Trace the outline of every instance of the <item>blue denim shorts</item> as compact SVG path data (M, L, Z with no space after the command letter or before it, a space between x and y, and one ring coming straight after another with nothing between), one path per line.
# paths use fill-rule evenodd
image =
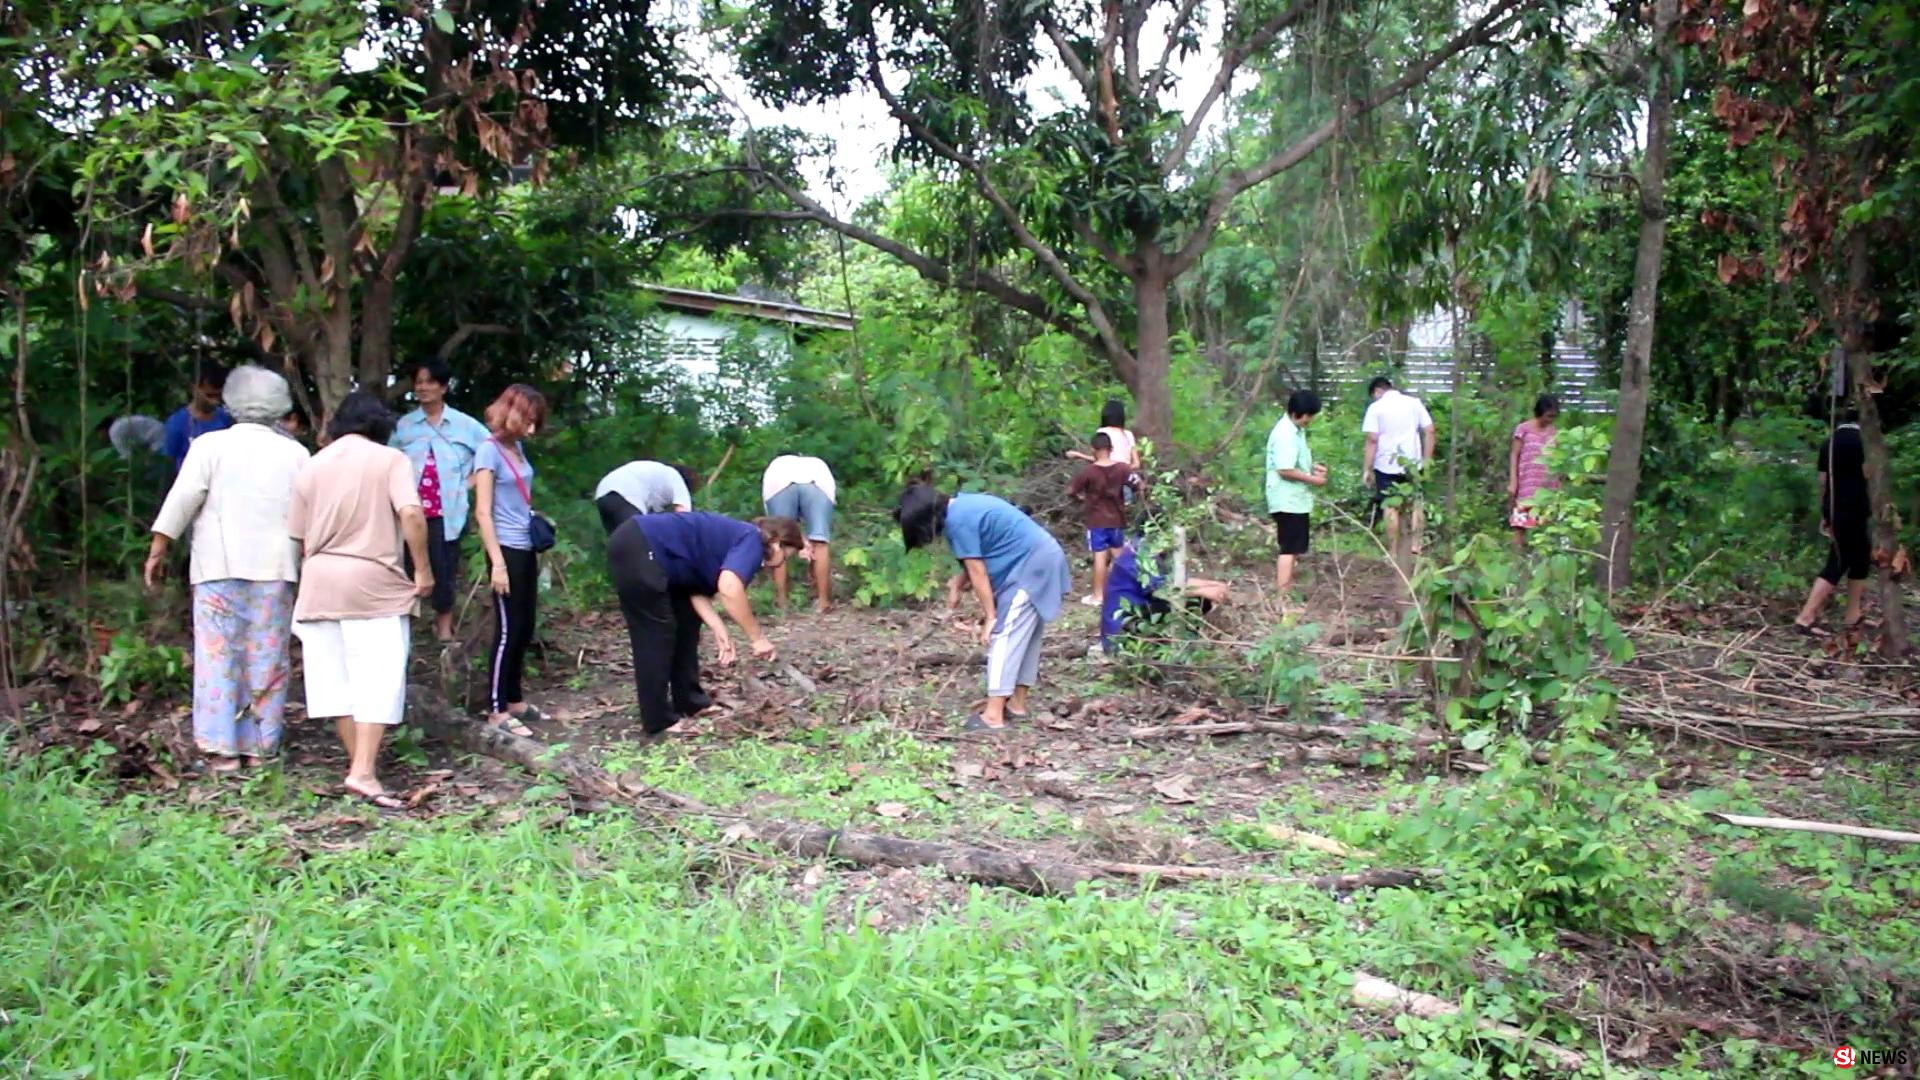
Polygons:
M830 542L835 506L823 490L811 483L788 485L765 503L767 515L789 517L800 522L808 540L820 542Z
M1118 527L1087 529L1088 550L1094 553L1122 548L1126 542L1125 529Z

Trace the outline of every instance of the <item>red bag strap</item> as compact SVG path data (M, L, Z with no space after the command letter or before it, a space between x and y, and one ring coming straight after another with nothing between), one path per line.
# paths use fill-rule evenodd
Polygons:
M525 502L531 511L531 500L530 491L513 458L506 450L503 443L497 437L489 437L501 451L501 456L507 463Z

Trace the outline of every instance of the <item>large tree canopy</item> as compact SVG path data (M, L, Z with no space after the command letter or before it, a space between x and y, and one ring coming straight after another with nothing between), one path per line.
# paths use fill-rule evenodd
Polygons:
M49 124L78 141L75 190L89 262L80 295L150 296L182 305L224 309L263 352L282 358L328 409L357 384L383 388L393 362L395 282L437 189L466 191L518 176L540 179L556 146L597 147L605 129L646 120L671 86L669 57L642 4L472 0L438 8L389 0L361 5L312 0L125 5L55 2L14 5L20 77ZM175 263L219 286L186 291L156 285L145 272Z
M1193 0L1134 0L1025 4L970 0L947 3L852 0L826 5L779 0L744 11L739 21L738 60L755 94L791 106L837 99L863 88L877 95L900 126L899 156L964 184L983 210L970 261L947 258L830 213L818 200L767 170L763 181L800 214L895 255L932 280L986 294L1096 348L1135 396L1142 430L1160 438L1171 434L1169 285L1196 265L1238 197L1300 164L1358 120L1416 87L1454 59L1547 25L1550 0L1499 0L1470 10L1420 3L1270 3L1246 0L1216 8ZM1292 65L1323 74L1299 100L1299 114L1274 118L1282 139L1251 156L1227 147L1199 155L1233 82L1252 68ZM1074 102L1051 109L1047 89L1057 72ZM997 274L982 267L1003 257L1014 272ZM1193 88L1200 94L1184 112L1175 103Z

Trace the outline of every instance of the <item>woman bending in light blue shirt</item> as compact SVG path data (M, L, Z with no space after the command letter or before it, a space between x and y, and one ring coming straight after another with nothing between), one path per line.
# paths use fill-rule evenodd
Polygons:
M1056 539L1016 506L988 494L963 494L947 498L928 484L916 483L904 492L895 513L906 548L920 547L944 535L952 554L960 561L983 614L982 643L987 649L987 704L984 711L967 719L967 730L1002 730L1007 715L1022 720L1029 714L1028 695L1037 678L1045 625L1057 619L1071 583L1069 563Z

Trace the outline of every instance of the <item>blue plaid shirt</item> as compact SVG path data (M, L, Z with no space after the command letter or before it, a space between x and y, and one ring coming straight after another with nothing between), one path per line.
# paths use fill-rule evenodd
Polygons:
M479 448L491 436L486 426L449 405L444 410L437 426L428 421L423 409L415 409L397 421L390 445L402 451L410 461L417 484L422 474L430 452L437 466L445 537L450 543L462 534L469 512L469 483L475 456Z

